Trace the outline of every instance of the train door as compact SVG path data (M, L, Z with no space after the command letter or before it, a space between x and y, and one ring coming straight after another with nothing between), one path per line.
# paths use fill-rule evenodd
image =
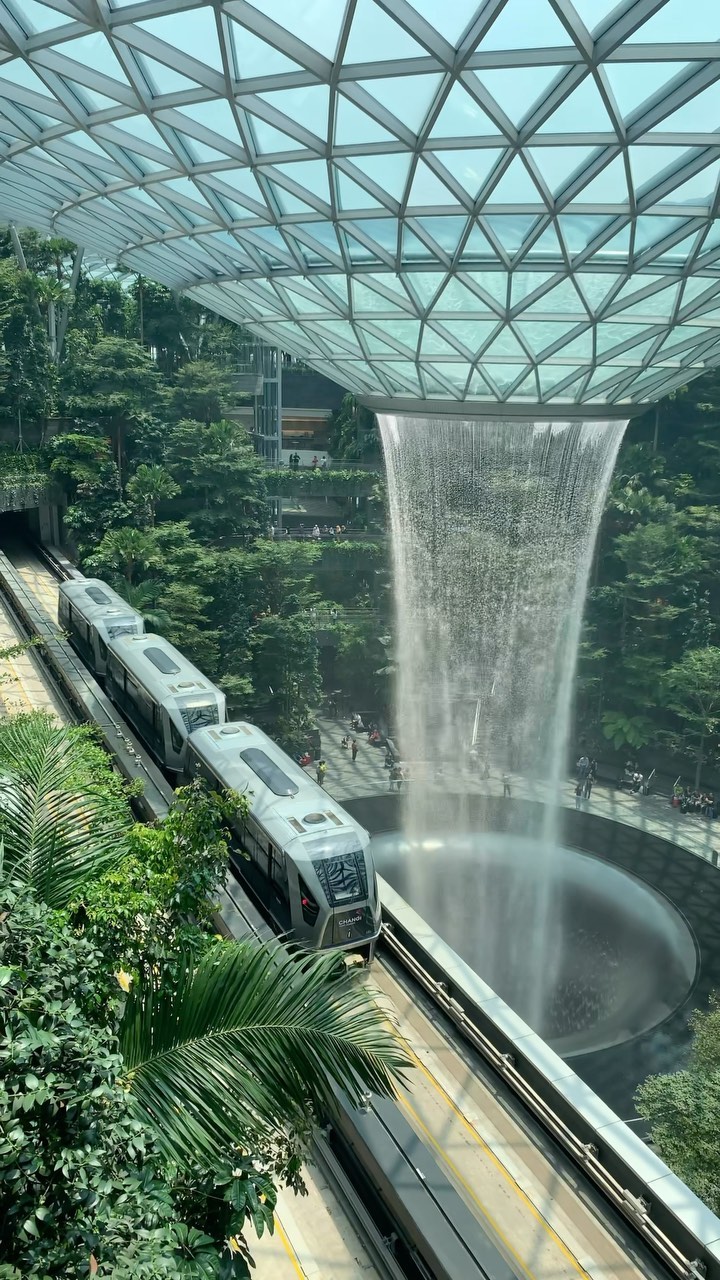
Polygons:
M285 928L290 926L291 920L290 901L287 862L284 852L269 842L268 847L268 862L270 877L271 890L278 917Z

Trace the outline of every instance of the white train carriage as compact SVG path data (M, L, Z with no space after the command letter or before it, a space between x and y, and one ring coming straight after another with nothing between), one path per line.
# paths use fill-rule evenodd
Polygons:
M108 641L122 635L142 635L145 630L144 618L116 592L100 580L79 578L60 583L58 602L58 620L73 646L85 662L89 664L95 674L101 676L105 674Z
M226 713L225 695L215 686L167 640L153 633L140 636L123 635L107 642L106 687L109 696L130 722L158 762L174 772L180 772L184 763L188 735L198 727L224 724Z
M186 772L191 776L198 771L217 789L232 789L249 796L249 818L237 821L235 831L250 861L238 864L241 873L260 896L281 930L310 949L339 948L361 952L371 958L382 922L369 834L259 728L244 722L235 722L196 730L189 735Z

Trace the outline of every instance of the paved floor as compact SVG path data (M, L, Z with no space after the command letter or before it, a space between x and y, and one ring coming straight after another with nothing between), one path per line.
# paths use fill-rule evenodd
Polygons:
M55 692L36 650L30 649L17 656L0 661L0 718L40 710L52 713L61 723L67 719L67 710ZM6 608L0 604L0 650L4 651L17 644L24 638L12 620Z
M584 807L600 816L635 827L672 842L717 865L720 846L720 819L712 822L698 815L683 815L671 806L667 797L658 795L636 796L597 784ZM389 789L389 774L384 768L384 750L369 745L364 734L357 736L359 749L357 759L354 765L350 753L339 745L350 729L346 721L319 718L318 724L321 730L323 755L327 764L326 789L340 801L380 793ZM512 794L519 798L549 802L552 797L548 786L513 777ZM482 794L502 795L502 781L499 773L484 781L469 772L462 779L462 789ZM414 781L408 785L418 785L445 790L450 782L418 768L413 769ZM574 782L569 779L558 801L563 807L574 808Z

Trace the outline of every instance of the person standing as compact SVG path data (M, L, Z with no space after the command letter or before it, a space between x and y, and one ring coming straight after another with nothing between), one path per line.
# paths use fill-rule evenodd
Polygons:
M510 775L506 772L502 774L503 792L503 798L511 798L511 784Z
M576 810L581 810L584 793L584 785L580 781L575 788L575 804Z
M316 775L317 783L322 787L324 787L324 781L327 770L327 766L325 761L322 759L318 761L316 768Z
M588 801L590 800L593 786L593 779L591 774L588 774L583 783L583 798Z
M355 763L357 758L358 750L358 746L357 742L354 737L351 744L351 755L353 763Z

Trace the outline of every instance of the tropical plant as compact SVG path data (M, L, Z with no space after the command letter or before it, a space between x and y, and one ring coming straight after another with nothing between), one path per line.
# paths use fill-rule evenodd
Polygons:
M234 1143L241 1150L263 1149L287 1131L303 1136L309 1124L332 1111L335 1087L344 1090L357 1105L366 1091L388 1096L409 1061L393 1031L385 1025L372 994L336 954L291 952L278 942L249 942L219 945L176 976L148 968L132 987L121 1023L120 1045L127 1072L126 1083L141 1115L150 1117L166 1155L181 1165L202 1158L212 1166Z
M158 546L151 532L131 527L122 527L109 530L105 535L96 550L86 561L87 567L103 576L110 576L116 571L122 574L128 584L134 584L141 573L150 569L158 568L162 563Z
M710 739L715 739L720 725L720 648L711 646L701 649L690 650L666 673L665 684L668 705L682 723L687 745L696 763L695 787L699 789L703 762Z
M0 772L3 782L0 804L0 839L3 848L4 874L32 886L41 900L58 909L67 905L88 880L121 861L128 853L127 835L131 820L126 793L103 750L96 744L94 732L86 727L58 726L49 715L32 712L0 723Z
M641 716L629 716L619 711L608 711L602 715L602 730L604 737L612 742L614 748L618 750L626 746L639 750L651 741L654 729L653 721L649 717Z
M165 467L158 465L140 464L126 486L126 495L131 506L144 521L152 527L155 523L157 507L160 503L169 501L180 492L180 487L175 482Z

